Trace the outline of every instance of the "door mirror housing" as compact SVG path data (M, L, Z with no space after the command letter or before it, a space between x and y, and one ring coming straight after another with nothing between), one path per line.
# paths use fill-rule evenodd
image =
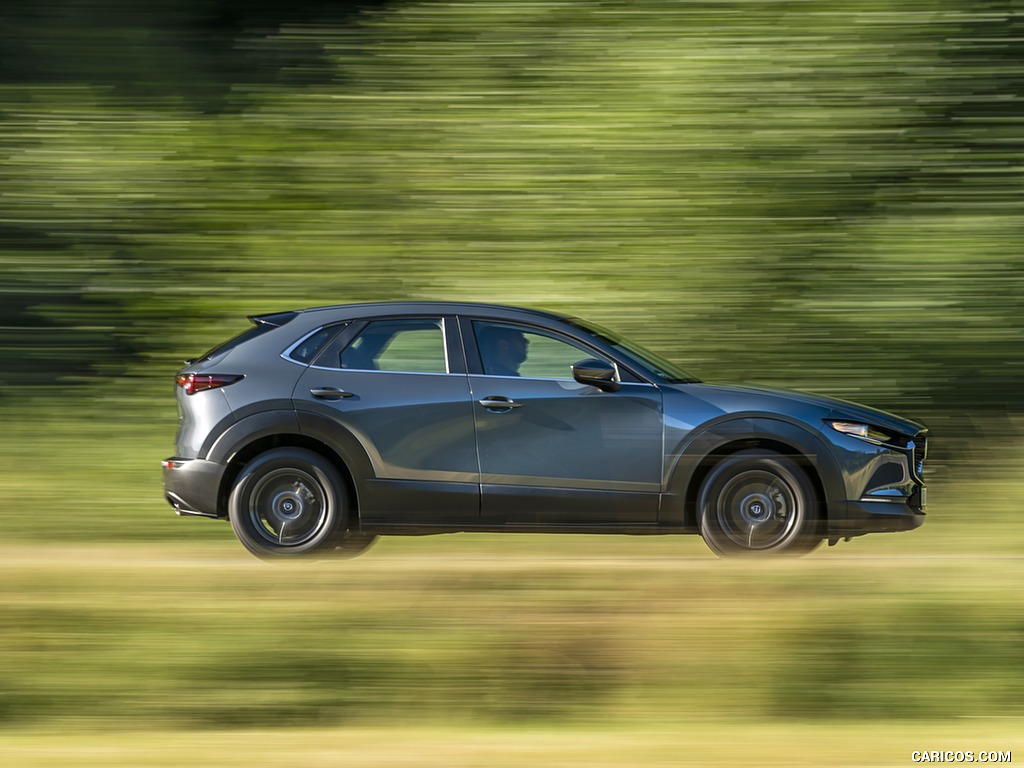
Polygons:
M618 391L622 386L615 380L616 370L614 365L598 359L585 359L574 364L571 368L574 380L580 383L597 387L606 392Z

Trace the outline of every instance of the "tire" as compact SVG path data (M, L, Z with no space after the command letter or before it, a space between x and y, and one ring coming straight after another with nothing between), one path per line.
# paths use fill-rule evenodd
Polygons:
M336 467L320 454L301 448L281 448L268 451L256 457L246 465L234 483L229 499L228 510L231 525L240 542L254 555L266 559L309 555L331 550L340 543L346 527L349 502L345 483Z
M816 491L805 470L787 456L762 449L749 449L727 456L714 466L702 485L698 503L700 533L710 549L720 556L801 555L810 552L821 542L821 510Z
M344 533L334 551L330 554L334 557L345 559L350 559L358 556L362 554L374 545L378 539L378 535L349 530Z

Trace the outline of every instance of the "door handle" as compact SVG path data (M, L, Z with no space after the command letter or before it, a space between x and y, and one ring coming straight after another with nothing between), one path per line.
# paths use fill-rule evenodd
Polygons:
M327 399L331 400L351 397L355 394L335 387L317 387L310 389L310 394L314 397L321 399Z
M517 403L509 398L502 396L487 396L477 402L489 410L496 410L506 411L515 408L522 407L523 403Z

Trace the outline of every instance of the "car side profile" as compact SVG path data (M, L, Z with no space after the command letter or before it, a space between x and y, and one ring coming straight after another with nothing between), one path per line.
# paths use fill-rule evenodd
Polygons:
M809 552L822 541L917 528L924 521L926 430L921 424L864 406L804 393L704 383L614 333L574 317L529 309L464 303L419 302L345 305L252 316L253 327L185 366L175 377L180 418L175 455L163 462L165 497L180 515L227 519L243 546L261 558L330 553L348 557L364 551L380 535L418 535L470 531L700 534L712 551L722 556Z

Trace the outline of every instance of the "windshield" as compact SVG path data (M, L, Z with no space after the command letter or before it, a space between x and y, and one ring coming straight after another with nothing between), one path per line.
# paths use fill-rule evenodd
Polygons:
M666 383L699 383L699 380L672 363L615 333L595 324L571 317L567 322L595 337L616 350L618 354L626 360L651 373Z

